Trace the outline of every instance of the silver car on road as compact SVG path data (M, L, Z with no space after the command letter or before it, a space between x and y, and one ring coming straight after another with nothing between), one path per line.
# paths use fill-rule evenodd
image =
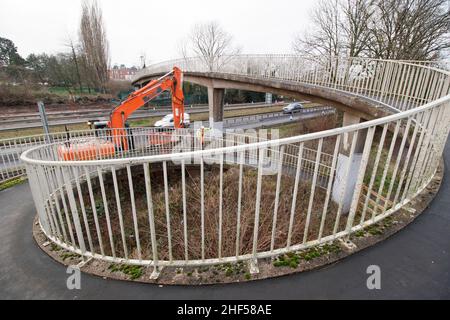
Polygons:
M288 113L292 113L301 111L304 107L301 103L297 102L294 102L283 108L283 113L288 114Z

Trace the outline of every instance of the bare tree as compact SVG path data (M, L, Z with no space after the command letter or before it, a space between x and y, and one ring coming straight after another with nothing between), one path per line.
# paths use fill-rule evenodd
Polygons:
M443 50L450 48L450 17L448 5L448 0L321 0L312 11L312 30L294 39L293 48L297 53L327 56L336 56L344 54L353 58L361 55L387 59L423 60L436 59Z
M312 23L312 30L299 35L294 39L293 46L294 51L303 55L315 55L336 56L341 54L344 49L344 39L342 30L343 20L343 16L339 0L320 0L311 13Z
M109 46L103 21L102 12L96 0L89 1L85 0L82 4L82 13L80 25L80 35L81 49L83 54L84 66L87 73L87 77L93 85L99 88L104 92L106 89L107 83L109 79L108 69L110 60L109 51Z
M77 74L77 79L80 91L81 94L83 90L81 78L80 69L77 53L76 45L74 43L71 37L69 36L68 35L68 40L66 46L68 46L70 49L72 56L73 61L75 66L76 76Z
M313 29L295 38L293 44L293 49L298 53L305 55L311 54L316 55L332 56L345 55L353 57L357 57L367 50L367 45L370 35L370 29L368 23L373 13L372 4L373 0L321 0L311 12Z
M378 58L393 59L425 60L438 58L440 53L443 49L450 48L450 17L448 5L448 0L377 0L373 3L375 8L371 26L371 38L369 44L370 50L372 55Z
M189 39L185 38L183 38L179 40L177 44L177 50L178 52L182 57L185 61L188 57L189 53L189 48L188 50L189 44Z
M370 22L374 13L373 2L375 0L347 0L341 4L343 14L342 29L344 36L344 45L346 49L346 54L351 57L357 57L366 52L368 48L368 42L371 36Z
M188 53L192 51L196 55L201 56L210 71L218 71L222 66L228 62L230 57L239 53L241 50L233 45L233 37L228 33L216 22L214 21L195 25L192 29L188 39L188 43L185 42L180 44L180 50L184 57L187 57Z

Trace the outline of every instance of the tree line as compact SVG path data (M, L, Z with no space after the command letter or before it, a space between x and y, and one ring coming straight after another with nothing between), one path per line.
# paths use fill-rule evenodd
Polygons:
M96 1L85 0L82 4L81 16L79 28L79 41L75 42L71 39L66 40L66 51L53 54L41 53L33 53L24 58L20 56L14 43L9 39L0 37L0 82L18 84L30 85L34 84L65 88L68 92L94 92L107 93L109 78L108 70L109 64L109 46L106 34L101 10Z
M319 0L311 13L311 24L306 31L294 37L292 44L293 49L297 54L308 55L366 57L385 59L410 60L436 60L444 57L443 53L450 49L450 12L448 0ZM82 4L78 41L74 42L71 38L66 42L67 50L56 54L31 54L23 59L10 39L0 38L0 82L35 83L63 87L70 91L86 91L106 92L108 88L109 46L103 22L102 11L95 0L85 0ZM242 50L234 44L233 37L216 21L195 24L179 45L179 53L185 58L192 56L200 56L210 71L216 71L229 61L229 57L239 54Z
M297 53L306 54L333 56L367 57L383 59L410 60L435 60L443 57L442 53L450 47L450 10L448 0L320 0L311 13L312 23L312 28L296 36L293 42L293 48Z
M446 0L318 0L310 14L311 22L307 30L293 37L292 46L295 53L305 56L329 56L366 57L383 59L427 61L448 58L450 46L450 2ZM195 24L187 35L179 43L179 53L184 59L193 56L200 56L210 71L218 71L232 56L240 53L241 49L234 44L232 36L216 20L202 23Z

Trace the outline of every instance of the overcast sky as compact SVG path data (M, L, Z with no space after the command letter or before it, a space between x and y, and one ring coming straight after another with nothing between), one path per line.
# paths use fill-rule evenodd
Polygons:
M234 37L234 42L242 48L243 53L284 53L291 52L291 42L294 35L307 27L309 11L314 4L314 0L161 0L99 0L104 16L110 47L112 64L121 63L128 65L139 64L141 54L145 52L148 60L154 62L179 57L177 49L179 41L185 37L194 23L216 20ZM0 0L0 36L11 39L16 45L20 54L25 57L31 53L53 53L67 49L64 45L69 37L78 39L78 27L80 16L81 0Z

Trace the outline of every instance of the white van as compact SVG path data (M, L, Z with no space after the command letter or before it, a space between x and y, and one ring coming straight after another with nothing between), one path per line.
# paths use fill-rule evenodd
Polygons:
M173 114L166 114L162 119L157 121L154 126L163 128L164 127L174 127L173 118ZM184 113L184 123L185 127L188 127L190 124L190 117L188 113Z

